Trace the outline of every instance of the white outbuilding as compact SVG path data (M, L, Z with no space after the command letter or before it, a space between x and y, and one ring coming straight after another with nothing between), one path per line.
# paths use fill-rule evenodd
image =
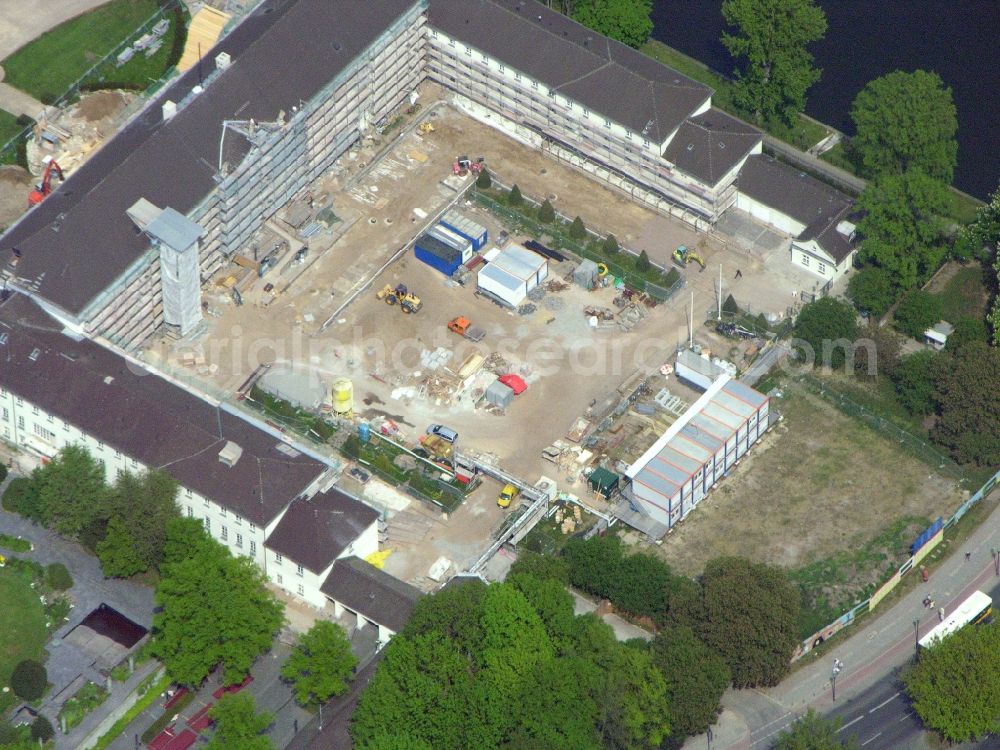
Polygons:
M483 266L479 271L477 281L479 291L483 292L505 305L516 308L525 300L529 292L541 283L548 276L548 259L518 244L511 244L499 251L494 259Z

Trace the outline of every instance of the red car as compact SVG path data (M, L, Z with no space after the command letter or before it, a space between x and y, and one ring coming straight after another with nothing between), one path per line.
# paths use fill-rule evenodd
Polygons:
M527 385L523 379L519 376L513 373L504 375L499 378L500 382L509 387L513 391L515 395L519 395L527 389Z

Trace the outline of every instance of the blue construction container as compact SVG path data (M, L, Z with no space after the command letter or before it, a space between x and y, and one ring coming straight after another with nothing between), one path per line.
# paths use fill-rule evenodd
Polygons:
M415 243L415 255L418 259L449 277L462 265L462 253L456 249L427 234L423 234L418 237Z
M469 240L474 251L479 251L485 246L488 240L488 232L486 228L459 213L455 210L451 210L444 215L439 223L452 231Z
M370 439L370 426L366 423L360 423L358 427L358 433L359 439L362 444L368 443Z

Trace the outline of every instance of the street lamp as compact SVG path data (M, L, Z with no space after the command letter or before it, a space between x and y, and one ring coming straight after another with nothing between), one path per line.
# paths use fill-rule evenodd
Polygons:
M319 705L319 723L318 728L321 732L323 728L323 710L322 712L323 706L321 702Z
M832 699L835 703L836 697L836 678L840 671L840 667L835 665L832 670L831 675Z
M1000 552L995 548L991 548L991 554L994 560L995 574L996 576L1000 576Z
M708 750L711 750L713 735L711 727L709 727L707 731L707 736Z
M919 619L913 620L915 639L915 654L919 657Z

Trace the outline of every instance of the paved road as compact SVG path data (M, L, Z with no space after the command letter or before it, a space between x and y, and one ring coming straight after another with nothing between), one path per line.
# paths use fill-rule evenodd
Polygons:
M719 750L760 750L771 746L777 734L811 707L821 712L838 710L850 700L852 705L873 707L872 700L880 695L886 700L894 691L867 693L889 679L912 658L914 646L913 620L919 618L921 636L937 623L937 616L922 605L923 598L929 594L950 611L976 589L991 590L1000 580L995 575L990 549L1000 547L1000 512L999 508L975 531L967 541L933 570L930 582L916 587L852 633L851 637L811 664L801 668L778 686L765 690L729 691L723 698L724 712L713 731L713 747ZM862 730L886 721L895 710L891 702L878 710L888 712L857 723ZM845 666L837 679L837 706L832 701L830 678L833 659L840 659ZM686 748L706 748L706 737L692 738L685 744ZM965 562L964 551L971 552L971 561ZM864 749L874 750L877 739ZM903 732L906 726L892 729Z
M869 689L845 701L838 699L839 706L831 710L828 714L840 717L844 723L841 730L845 735L856 737L859 745L869 750L889 750L902 747L910 748L928 747L929 734L924 732L922 725L905 695L895 673L890 673ZM1000 583L989 589L984 589L995 601L1000 600ZM984 748L1000 746L1000 737L979 746Z

